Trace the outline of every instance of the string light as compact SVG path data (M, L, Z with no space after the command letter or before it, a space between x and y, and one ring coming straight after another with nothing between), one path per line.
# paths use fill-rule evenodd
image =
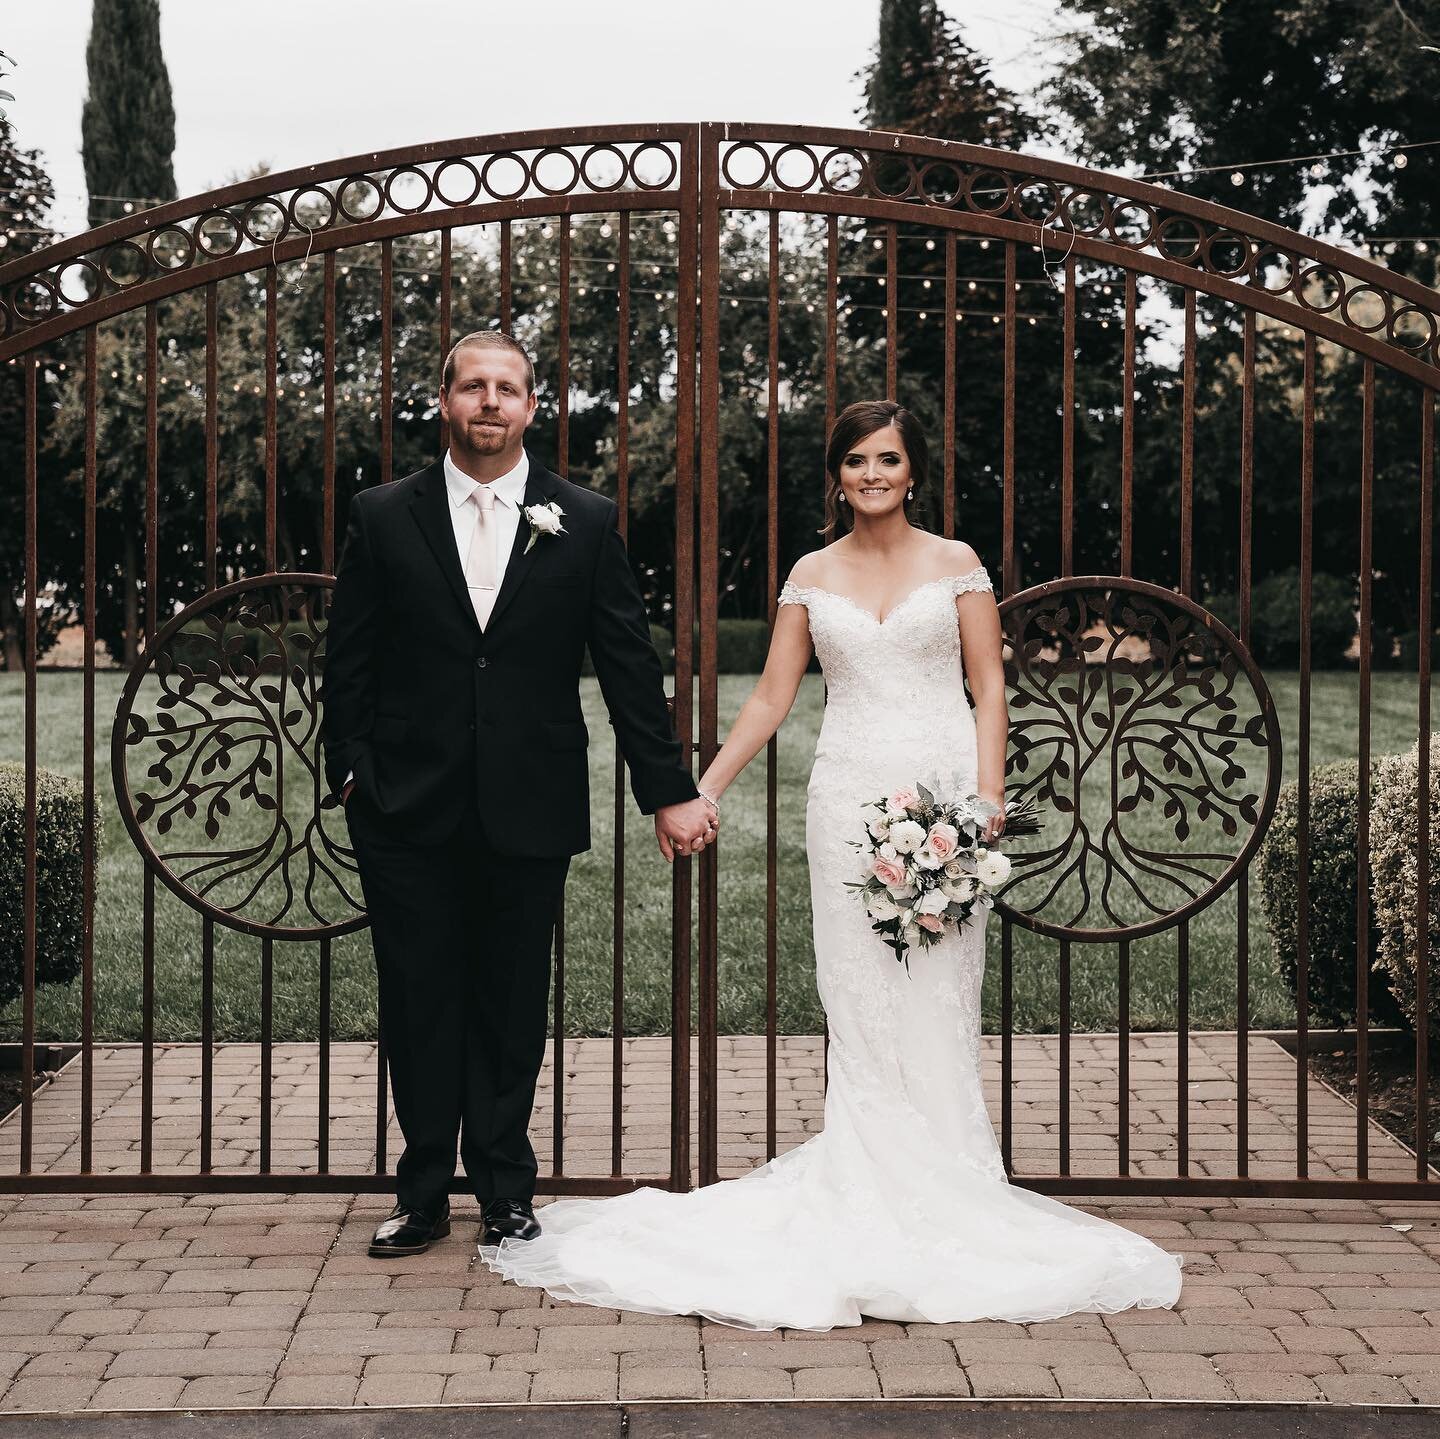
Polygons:
M1146 172L1134 178L1147 182L1172 178L1187 178L1224 171L1232 171L1232 183L1241 183L1234 180L1234 175L1248 170L1275 168L1291 165L1309 165L1312 177L1319 178L1324 172L1316 169L1320 162L1365 156L1378 160L1388 153L1395 168L1405 168L1408 164L1408 152L1440 145L1440 139L1398 145L1350 149L1320 154L1298 155L1262 161L1232 162L1227 164L1203 166L1187 166L1181 169L1162 172Z

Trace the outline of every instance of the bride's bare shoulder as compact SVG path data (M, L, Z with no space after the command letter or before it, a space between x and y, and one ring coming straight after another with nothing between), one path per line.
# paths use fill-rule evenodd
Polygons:
M797 559L790 572L788 581L798 587L807 587L812 586L823 587L825 570L822 550L815 550L806 553Z
M934 557L937 570L944 574L963 575L982 565L979 555L971 545L963 541L946 539L936 536Z

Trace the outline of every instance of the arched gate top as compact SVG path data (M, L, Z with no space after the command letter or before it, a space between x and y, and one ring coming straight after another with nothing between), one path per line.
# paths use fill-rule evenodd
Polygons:
M1362 257L1235 210L1122 176L1023 154L884 132L714 123L699 125L640 125L511 133L364 154L254 179L143 211L0 266L0 359L11 358L95 322L224 277L376 239L507 219L618 210L676 210L683 228L697 227L703 207L782 209L919 223L1039 245L1057 258L1074 255L1148 274L1269 314L1377 360L1433 388L1440 387L1440 293Z

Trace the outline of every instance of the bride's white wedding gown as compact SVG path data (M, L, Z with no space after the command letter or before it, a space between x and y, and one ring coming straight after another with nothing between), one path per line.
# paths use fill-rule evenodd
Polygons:
M559 1299L657 1314L695 1314L749 1329L830 1329L872 1317L896 1321L1043 1320L1073 1312L1171 1306L1179 1294L1182 1259L1123 1227L1008 1183L981 1090L980 999L985 955L984 908L932 949L911 953L908 974L844 884L855 879L869 801L919 779L944 797L974 792L977 771L975 719L963 693L956 594L992 588L984 567L917 586L881 621L841 594L786 583L779 602L804 605L829 692L808 790L807 832L817 980L831 1034L823 1132L743 1177L680 1194L647 1187L615 1198L560 1200L541 1209L542 1236L481 1249L488 1267L519 1284L543 1287Z

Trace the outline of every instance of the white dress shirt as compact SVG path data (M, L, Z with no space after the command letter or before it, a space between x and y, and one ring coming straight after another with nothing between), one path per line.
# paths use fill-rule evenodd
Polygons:
M529 467L528 454L522 449L519 461L515 467L489 484L496 501L492 514L496 546L496 582L497 592L503 581L520 518ZM453 532L463 572L474 529L479 520L476 506L466 502L481 484L460 470L447 449L443 459L443 466ZM342 789L353 777L353 770L347 773Z
M503 581L520 518L529 467L528 456L522 448L519 462L512 470L488 483L496 502L492 515L496 544L496 581L497 591ZM458 468L447 448L443 461L446 488L450 504L450 516L462 570L464 566L478 517L476 506L466 503L480 484Z

